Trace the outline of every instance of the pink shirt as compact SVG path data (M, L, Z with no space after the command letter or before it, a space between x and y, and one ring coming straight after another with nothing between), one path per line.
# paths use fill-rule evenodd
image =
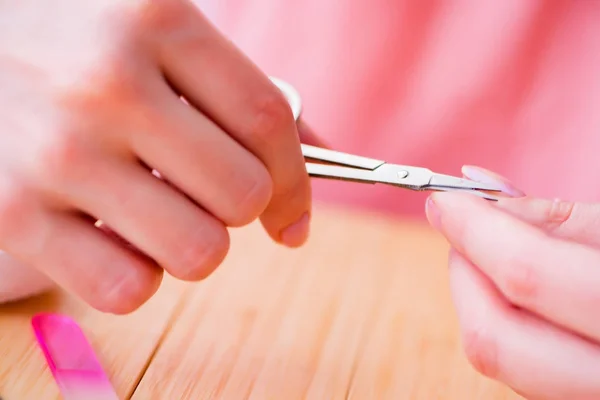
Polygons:
M294 85L303 97L305 121L336 149L393 162L427 167L439 172L459 175L462 164L475 164L505 175L528 194L591 201L600 201L600 1L546 0L457 1L365 0L195 0L201 9L268 74L284 79ZM347 204L414 216L423 216L423 194L387 186L315 180L314 189L317 200Z

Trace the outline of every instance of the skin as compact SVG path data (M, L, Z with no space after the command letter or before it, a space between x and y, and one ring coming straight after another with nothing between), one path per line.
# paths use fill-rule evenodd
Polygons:
M162 280L163 270L179 279L193 281L205 278L223 261L229 249L228 227L241 227L259 218L271 239L294 248L304 243L308 234L311 204L309 182L300 148L301 135L308 144L315 140L303 124L298 128L285 98L266 76L214 28L190 2L183 0L60 0L51 2L27 0L0 2L0 169L0 248L15 262L34 267L102 312L131 313L153 295ZM94 223L101 219L100 230Z
M207 22L203 15L186 0L53 0L0 1L0 198L0 262L31 266L103 312L126 313L135 310L156 292L164 271L185 281L206 278L222 261L229 250L228 228L246 225L258 217L273 240L294 248L306 241L311 204L309 183L299 145L302 137L306 143L320 144L303 124L297 126L283 96L261 71ZM481 373L505 383L530 399L590 399L600 397L600 324L596 310L600 304L600 206L532 198L503 199L495 205L470 195L435 193L427 202L428 219L451 243L449 263L452 290L468 359Z
M435 193L427 200L427 216L432 225L446 237L451 246L449 261L450 283L461 329L465 352L472 365L482 374L506 384L529 399L564 399L581 400L600 398L600 321L598 317L600 274L600 204L585 204L526 197L501 200L494 204L467 194Z

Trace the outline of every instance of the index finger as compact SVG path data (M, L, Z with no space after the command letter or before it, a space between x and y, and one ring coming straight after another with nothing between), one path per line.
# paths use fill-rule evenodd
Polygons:
M526 222L538 227L555 236L592 246L600 247L600 238L598 234L600 230L600 204L592 203L578 203L556 199L548 199L529 197L514 199L500 199L495 206Z
M483 200L467 194L453 193L433 193L427 203L428 218L444 235L455 249L476 266L492 281L509 302L586 337L600 340L600 319L589 317L596 314L598 305L598 288L600 284L600 254L597 250L579 243L564 240L548 235L542 230L519 219Z
M193 4L179 0L177 9L173 14L180 23L166 31L159 39L159 55L164 73L172 86L191 104L218 124L230 135L263 162L269 172L273 183L272 199L261 217L264 226L273 239L296 247L304 242L308 233L308 222L301 222L291 235L283 234L284 230L298 221L307 221L311 206L311 194L309 178L304 164L297 127L290 107L281 91L239 50L213 27Z

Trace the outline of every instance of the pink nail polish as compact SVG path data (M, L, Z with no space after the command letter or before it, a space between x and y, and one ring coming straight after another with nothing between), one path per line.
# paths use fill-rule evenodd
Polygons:
M306 211L297 221L286 228L281 232L281 241L286 245L290 247L296 247L302 245L306 240L308 236L309 232L309 226L310 218L308 213Z
M38 314L32 318L32 325L37 341L43 352L50 370L65 400L81 400L85 399L104 400L119 400L117 395L95 354L92 348L81 329L73 320L65 316L54 314Z
M495 173L480 167L474 166L466 165L462 167L462 172L465 177L474 181L483 183L496 184L502 186L502 192L512 197L524 197L526 194L515 186L507 179Z

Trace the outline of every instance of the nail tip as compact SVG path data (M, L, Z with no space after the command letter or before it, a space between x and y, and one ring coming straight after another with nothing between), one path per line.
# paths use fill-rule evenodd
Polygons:
M464 165L461 169L463 175L467 178L477 182L494 184L500 186L502 193L512 197L524 197L525 193L514 185L511 181L503 176L482 167L470 165Z
M280 242L285 245L289 247L294 248L302 246L307 240L309 235L310 229L310 214L306 212L293 223L285 228L280 232Z

